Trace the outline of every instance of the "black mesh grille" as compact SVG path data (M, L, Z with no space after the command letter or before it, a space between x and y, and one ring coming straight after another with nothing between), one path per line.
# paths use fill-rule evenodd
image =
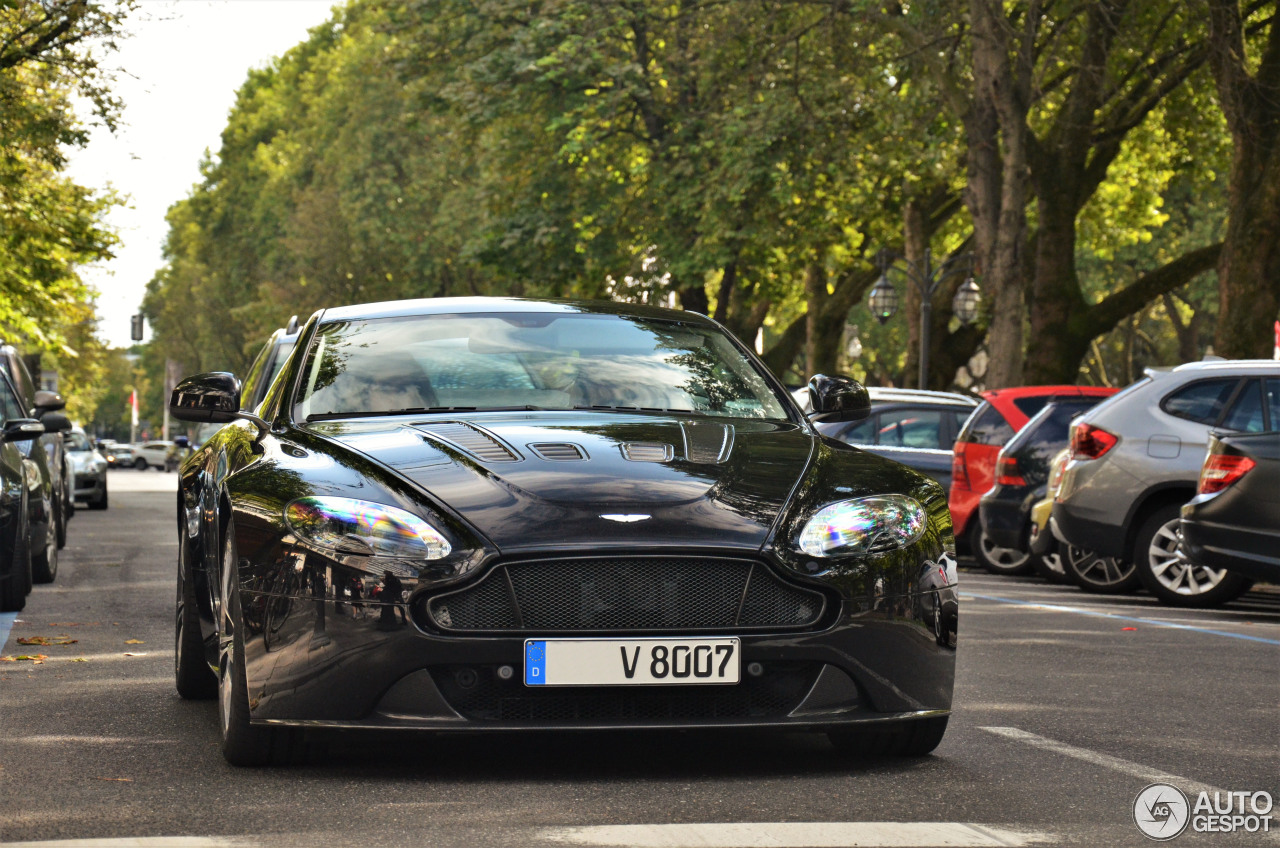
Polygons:
M499 440L488 432L467 423L446 421L415 425L420 429L436 437L451 443L484 461L493 462L508 462L517 461L521 458Z
M737 719L785 717L797 707L813 685L821 668L821 663L783 662L764 664L764 672L758 677L747 676L737 685L546 688L527 687L517 679L501 680L492 666L439 666L429 669L434 681L449 705L469 720L557 724L582 723L636 723L672 721L729 721Z
M607 557L517 562L496 567L476 584L429 599L426 604L431 626L447 631L468 632L514 631L534 633L569 632L683 632L714 631L719 633L768 628L804 628L818 623L826 604L822 593L785 583L763 565L746 560L699 557Z

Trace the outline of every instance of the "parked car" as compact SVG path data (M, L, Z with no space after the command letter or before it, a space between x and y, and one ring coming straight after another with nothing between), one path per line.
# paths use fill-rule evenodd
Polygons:
M1003 569L1003 573L1019 573L1030 569L1030 556L1025 549L998 545L984 534L978 515L980 498L994 484L996 460L1000 448L1053 398L1096 396L1110 394L1112 390L1101 387L1059 385L1055 386L1031 386L990 391L982 394L983 401L966 422L954 445L952 478L949 500L957 537L967 539L969 547L979 564L991 570Z
M158 471L166 471L166 461L171 450L174 446L174 442L169 440L155 440L139 444L135 449L134 467L141 471L153 466Z
M977 408L979 400L959 393L871 387L868 391L872 406L872 413L865 421L814 425L823 434L902 463L935 479L945 488L950 487L952 466L952 445L968 417Z
M296 345L299 333L298 317L293 315L286 326L275 331L257 355L246 374L241 391L241 400L246 411L255 411Z
M1162 602L1184 605L1218 603L1239 593L1240 585L1218 569L1188 592L1177 567L1178 530L1182 506L1194 497L1211 431L1254 433L1280 427L1280 420L1272 424L1273 410L1263 400L1280 385L1280 361L1215 360L1185 364L1171 369L1148 369L1142 379L1080 417L1072 428L1072 452L1052 518L1066 541L1099 554L1132 562L1140 582Z
M1201 605L1204 595L1195 588L1212 577L1210 571L1224 568L1228 573L1221 583L1236 583L1232 591L1247 588L1254 580L1280 584L1280 430L1259 433L1213 434L1199 478L1196 497L1182 507L1177 562L1160 581L1189 605ZM1280 426L1280 381L1266 381L1271 427Z
M106 457L96 449L83 430L79 428L74 428L66 437L65 444L73 472L75 499L85 501L90 509L101 510L108 508L108 498L107 477L108 463Z
M49 583L55 579L58 567L58 550L66 544L67 524L74 508L69 461L64 450L62 434L70 429L71 423L61 411L66 403L57 393L37 389L24 361L12 345L4 344L0 346L0 370L8 379L28 417L41 421L45 426L45 433L37 439L19 442L19 448L39 471L41 496L29 500L33 545L31 550L33 579L37 583Z
M299 754L313 729L366 727L471 730L752 727L824 730L843 752L923 755L939 744L947 726L955 668L956 580L946 494L936 482L904 466L820 436L762 362L715 323L693 313L622 304L458 298L351 306L318 312L255 414L242 410L239 380L227 373L197 375L175 388L169 409L178 420L228 422L182 465L175 681L182 697L218 697L223 756L235 764L258 764ZM871 410L866 391L852 379L817 375L809 383L818 419L860 419Z
M49 523L49 489L36 464L23 449L38 441L45 433L45 425L37 419L31 418L7 375L0 373L0 413L3 417L3 428L0 432L0 563L0 612L15 612L23 609L34 580L32 554L37 543L56 564L56 543L48 544L52 534ZM30 505L33 501L42 504L42 512L33 511ZM31 521L37 515L45 520L43 526Z
M1038 574L1053 582L1070 582L1087 592L1109 594L1125 592L1136 586L1133 565L1110 557L1099 557L1096 553L1070 544L1061 538L1052 520L1052 509L1070 453L1068 447L1055 455L1050 464L1050 475L1044 498L1032 507L1029 537L1029 547Z
M1074 417L1096 405L1105 395L1091 394L1053 397L998 451L994 484L980 499L979 518L985 537L998 547L1030 552L1031 509L1034 504L1045 497L1053 457L1068 445L1070 423ZM1058 570L1033 553L1028 562L1011 568L998 560L987 567L996 574L1019 573L1032 568L1052 579ZM1048 555L1056 557L1056 549Z

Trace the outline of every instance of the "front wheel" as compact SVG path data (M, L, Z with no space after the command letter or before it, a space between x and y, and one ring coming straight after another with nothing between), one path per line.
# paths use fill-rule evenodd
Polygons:
M134 468L141 471L145 471L148 466L146 459L142 457L138 457L134 462Z
M30 546L26 527L20 525L17 529L14 552L8 579L0 580L0 612L19 612L26 606L26 577L31 571Z
M1234 599L1249 589L1252 584L1247 578L1224 569L1216 569L1193 563L1178 552L1181 540L1179 505L1170 505L1159 510L1147 519L1136 535L1133 555L1140 580L1150 593L1164 604L1186 607L1213 607Z
M108 492L106 480L104 479L100 497L92 499L87 503L91 510L106 510L109 504L108 497Z
M940 743L946 731L949 716L936 716L927 718L907 720L880 725L873 725L865 729L831 730L827 734L834 748L842 754L860 757L885 756L918 757L930 754Z
M978 563L990 573L1009 576L1027 574L1032 570L1031 556L1028 552L1017 549L998 546L984 532L979 521L974 530L973 554Z
M245 666L239 595L235 571L237 562L233 529L228 525L223 544L223 569L231 577L223 583L230 586L229 597L224 599L222 619L224 632L219 634L220 647L217 689L223 756L229 763L239 766L257 766L285 764L303 761L306 757L305 739L301 730L293 728L256 726L251 723Z
M177 587L177 603L175 627L175 677L176 689L182 698L190 700L213 699L218 693L218 681L206 660L203 636L192 575L187 565L186 556L187 543L185 539L180 541Z

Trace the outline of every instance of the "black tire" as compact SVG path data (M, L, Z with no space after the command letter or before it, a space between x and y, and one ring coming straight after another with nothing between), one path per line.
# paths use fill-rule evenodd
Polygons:
M92 510L106 510L108 507L108 493L106 480L104 478L102 492L100 498L93 499L88 501L88 507Z
M1012 576L1028 574L1032 571L1031 556L1028 552L997 546L988 539L979 521L972 530L971 546L973 555L979 565L991 573L997 575Z
M1179 553L1181 534L1179 525L1181 506L1174 504L1160 508L1145 520L1136 533L1132 555L1138 576L1145 588L1162 603L1173 606L1203 608L1218 606L1234 599L1251 587L1252 581L1234 572L1195 564Z
M58 549L56 529L55 525L49 525L46 531L45 549L43 553L31 556L31 581L36 584L50 584L56 579L58 567Z
M194 585L186 560L187 541L183 539L180 543L178 566L175 633L175 680L176 688L181 697L188 700L209 700L218 695L218 679L206 660L205 652Z
M67 540L67 527L70 515L67 502L61 493L57 499L57 505L55 508L55 519L54 523L56 532L56 544L58 549L64 548ZM35 582L42 582L38 580Z
M29 539L26 526L19 526L10 576L6 579L0 581L0 612L18 612L25 608L27 593L26 588L27 578L31 571Z
M147 460L143 457L137 457L132 465L136 470L145 471L148 466Z
M1057 548L1045 554L1032 554L1031 562L1034 573L1043 579L1054 584L1068 584L1072 582L1065 569L1065 554L1060 550Z
M218 636L222 645L219 658L218 697L223 757L235 766L257 766L290 764L304 761L307 757L306 739L302 730L293 728L255 726L251 724L246 677L239 594L234 570L237 562L233 528L227 527L223 544L223 567L232 577L223 583L230 586L229 597L224 600L222 622L225 631Z
M859 757L891 756L920 757L930 754L941 742L947 727L949 715L907 720L865 729L828 731L827 735L835 749L843 754Z
M1096 594L1121 594L1131 592L1139 587L1139 579L1132 564L1115 558L1104 558L1074 545L1062 545L1064 570L1069 579L1084 591Z

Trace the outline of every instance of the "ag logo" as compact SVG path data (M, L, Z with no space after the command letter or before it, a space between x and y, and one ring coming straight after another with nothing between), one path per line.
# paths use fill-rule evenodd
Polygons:
M1170 840L1180 835L1186 828L1190 819L1190 806L1186 795L1180 790L1170 785L1158 783L1149 785L1138 794L1134 801L1133 812L1134 821L1142 832L1148 837L1158 841Z

